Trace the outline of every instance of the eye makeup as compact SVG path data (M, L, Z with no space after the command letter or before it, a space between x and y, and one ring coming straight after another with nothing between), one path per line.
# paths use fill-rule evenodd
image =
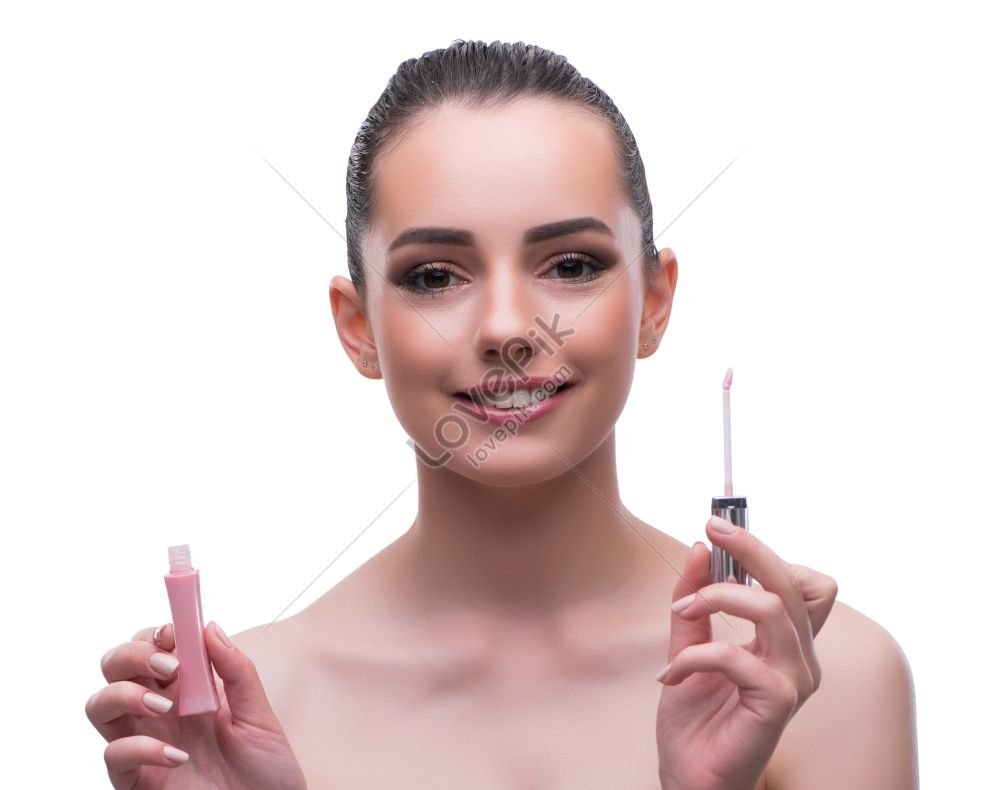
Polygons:
M445 274L461 277L454 267L444 262L420 264L409 271L396 283L402 288L422 296L435 297L452 290L455 286L428 289L419 287L422 278L429 274ZM572 284L586 283L598 278L605 271L613 265L595 257L580 253L565 253L557 258L545 272L558 271L559 267L569 264L576 264L593 269L589 274L573 277L543 277L545 279Z

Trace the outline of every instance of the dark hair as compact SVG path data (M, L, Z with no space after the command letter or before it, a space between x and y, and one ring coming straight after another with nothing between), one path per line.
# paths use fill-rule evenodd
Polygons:
M643 164L634 136L620 111L606 93L572 66L564 56L532 44L456 40L449 46L402 62L361 126L350 153L346 183L347 199L346 233L349 273L362 298L366 289L362 244L374 202L372 178L374 160L390 139L407 128L423 112L451 100L464 106L499 106L522 96L542 96L577 103L610 122L617 144L616 148L621 166L623 189L640 219L645 269L650 275L658 270L659 263L653 237L652 209Z

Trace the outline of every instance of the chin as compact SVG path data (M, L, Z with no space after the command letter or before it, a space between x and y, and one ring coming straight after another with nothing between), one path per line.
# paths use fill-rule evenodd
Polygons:
M524 453L512 447L506 448L504 453L492 458L476 467L470 460L460 453L446 465L449 470L479 484L500 488L522 487L544 483L570 472L566 462L545 445L545 458L539 453L532 453L533 458L527 458Z
M558 434L521 435L509 438L489 449L477 438L472 438L464 445L453 450L452 455L444 465L448 471L480 484L501 488L520 487L541 484L571 472L570 465L579 465L590 454L581 450L580 437L564 431ZM489 442L489 434L483 434L483 439Z

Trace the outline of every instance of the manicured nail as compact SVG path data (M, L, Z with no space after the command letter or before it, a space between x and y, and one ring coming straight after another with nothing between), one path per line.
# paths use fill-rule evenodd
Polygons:
M158 652L150 656L148 663L153 670L165 676L170 676L180 663L177 657L169 653Z
M657 681L662 683L668 672L670 667L670 663L669 661L661 671L657 677Z
M223 630L217 623L213 621L212 624L215 629L221 640L227 647L231 648L234 646L226 634Z
M732 533L737 529L736 525L728 520L716 516L712 516L709 523L715 530L721 533L728 534Z
M150 692L143 694L143 702L149 709L157 713L163 714L170 710L173 704L171 700L160 695Z
M697 596L697 593L692 593L674 602L671 608L673 612L679 612L687 607L694 602Z
M185 752L169 745L165 745L163 749L164 756L171 761L178 764L184 763L189 759L189 755Z

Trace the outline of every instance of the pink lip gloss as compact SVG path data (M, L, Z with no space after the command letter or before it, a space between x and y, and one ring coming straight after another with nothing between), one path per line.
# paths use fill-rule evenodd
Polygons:
M739 527L749 531L747 501L746 496L733 496L731 439L730 392L733 376L732 367L726 371L723 383L723 423L724 445L724 496L712 498L711 507L712 514L727 520ZM720 547L713 544L711 561L712 577L713 583L730 582L752 586L753 580L739 562L730 554Z
M178 716L187 716L217 711L220 706L212 668L205 644L200 592L200 572L192 568L189 545L183 544L168 547L170 572L164 575L171 611L179 664L178 673L179 693Z

